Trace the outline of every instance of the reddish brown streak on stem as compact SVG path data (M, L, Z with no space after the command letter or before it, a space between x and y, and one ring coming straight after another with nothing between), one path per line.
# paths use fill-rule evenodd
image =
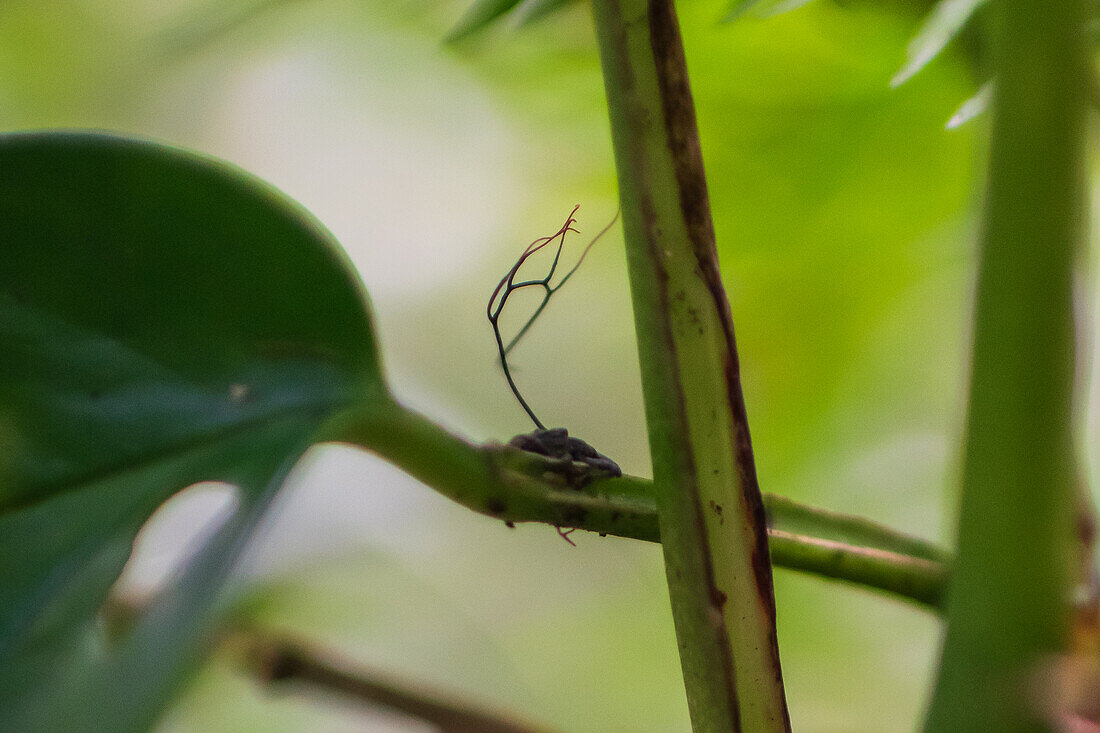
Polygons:
M653 269L655 292L661 312L669 312L668 273L664 267L660 244L661 233L657 223L657 213L651 192L640 186L638 203L644 241L648 252L647 259ZM663 377L677 382L675 393L680 395L681 403L672 415L679 421L672 434L681 436L680 445L674 449L682 457L674 460L682 479L679 483L686 491L696 491L695 497L683 497L699 508L700 502L697 492L697 467L691 457L691 444L687 442L688 428L678 370L674 367ZM666 32L671 33L673 42L678 42L678 25L670 3L651 2L648 11L651 40L657 59L668 59L667 50L659 50L656 46L669 44ZM729 678L724 685L730 721L735 731L740 731L740 712L731 647L725 623L713 626L718 637L716 646L724 656L722 668ZM647 124L646 112L634 106L628 106L625 111L631 125L637 128L636 133L627 137L627 143L635 148L625 157L634 169L629 174L637 180L647 180L649 173L641 162L648 158L643 146L644 133L640 130ZM626 60L630 55L626 46L625 31L610 36L610 42L620 47L611 56L616 62L615 73L627 99L632 96L637 83L632 69ZM708 593L712 600L718 598L718 590L715 586L712 560L706 548L700 548L698 559L703 565L709 586ZM662 331L660 341L674 352L674 341L670 322L659 317L653 325ZM618 0L607 0L606 5L616 17L620 29L624 27L623 10ZM692 519L695 537L705 537L705 521L700 511ZM668 68L658 69L658 78L668 73ZM669 353L672 363L676 362L676 353ZM653 28L663 24L671 24L668 28Z
M681 208L700 273L709 290L722 327L727 347L724 362L728 399L735 432L733 449L740 481L740 488L755 531L755 544L752 555L758 598L771 622L771 650L777 677L775 684L782 687L775 623L775 605L772 574L767 541L765 512L757 477L740 377L739 361L730 306L721 281L703 160L684 53L672 0L650 0L649 11L651 46L658 66L657 73L668 143L673 155Z

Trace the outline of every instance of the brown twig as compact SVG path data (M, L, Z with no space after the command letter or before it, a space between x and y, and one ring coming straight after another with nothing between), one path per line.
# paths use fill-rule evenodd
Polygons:
M482 709L378 675L333 655L291 640L253 630L239 630L233 633L233 641L244 648L244 658L249 671L262 681L279 688L291 685L322 692L336 694L371 706L391 709L432 724L442 733L549 733L548 729L519 721L504 714Z

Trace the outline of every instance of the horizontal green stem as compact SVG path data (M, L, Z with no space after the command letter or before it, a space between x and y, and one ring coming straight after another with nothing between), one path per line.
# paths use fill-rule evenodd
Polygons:
M560 475L560 465L538 455L496 444L476 446L449 432L423 416L394 402L383 402L346 414L330 425L321 439L350 443L372 451L450 499L474 511L508 522L536 522L653 542L660 542L655 501L650 480L631 476L595 480L578 490ZM950 558L947 552L931 543L895 531L866 519L817 509L780 497L765 494L771 560L775 565L874 588L928 606L939 607Z
M863 546L807 535L795 534L774 526L768 526L768 536L773 564L790 569L801 570L821 576L854 582L881 590L934 607L941 605L943 589L947 578L947 565L934 560L902 554L879 548ZM765 494L764 499L767 506L769 497Z
M924 539L905 534L863 517L834 512L806 505L781 496L766 495L765 501L770 523L773 528L799 535L818 538L845 545L876 549L902 556L908 556L945 566L951 562L951 554L937 545Z

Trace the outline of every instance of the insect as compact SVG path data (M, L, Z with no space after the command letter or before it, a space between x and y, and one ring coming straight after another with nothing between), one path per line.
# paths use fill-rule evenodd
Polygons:
M572 268L555 284L550 285L560 263L566 235L571 232L580 234L575 227L578 205L573 208L563 225L552 235L537 239L528 245L515 263L493 290L487 306L487 317L493 329L502 369L512 393L536 426L536 431L516 436L509 442L510 446L566 462L571 466L581 463L583 469L579 474L575 470L569 473L581 485L598 476L621 476L621 470L615 462L601 454L584 441L570 436L565 428L548 429L539 419L518 389L508 365L508 354L528 331L545 308L551 298L576 272L593 246L617 222L618 214L589 242ZM544 292L543 299L530 317L506 345L501 334L499 320L510 295L516 291L527 287L541 287ZM556 242L556 250L548 272L544 277L516 282L520 270L531 256Z

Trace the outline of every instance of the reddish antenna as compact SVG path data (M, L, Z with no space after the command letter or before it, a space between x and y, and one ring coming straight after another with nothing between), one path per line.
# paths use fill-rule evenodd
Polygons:
M507 355L528 331L547 305L552 295L560 289L578 269L593 246L613 225L619 216L618 212L609 224L597 234L585 248L575 265L553 287L550 282L557 270L564 245L566 234L570 232L579 233L573 226L576 222L575 215L580 205L575 205L561 228L553 235L537 239L529 244L509 271L500 281L490 296L487 307L487 317L493 329L502 368L511 391L538 429L545 430L545 425L540 421L519 391L511 374L507 361ZM536 286L544 289L543 299L532 315L511 340L505 345L499 327L499 319L510 295L517 290ZM548 272L544 278L514 282L519 271L530 257L556 240L557 249Z

